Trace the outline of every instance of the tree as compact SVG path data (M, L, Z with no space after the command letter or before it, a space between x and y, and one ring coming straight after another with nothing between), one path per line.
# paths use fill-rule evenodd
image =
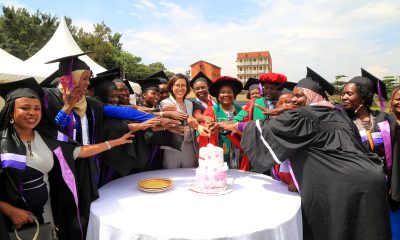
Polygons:
M48 14L41 13L38 9L32 16L25 7L16 9L13 7L8 7L2 6L3 16L0 17L0 48L17 57L23 60L25 60L30 57L43 47L52 36L57 26L57 18Z
M333 85L335 88L335 94L340 94L341 91L346 82L342 80L341 79L348 76L343 75L338 75L336 76L335 77L335 82L334 80Z
M122 34L113 32L104 22L94 24L94 32L86 32L81 28L74 26L71 19L66 16L66 23L72 35L79 46L84 51L92 51L89 56L96 62L107 69L110 69L118 66L123 68L128 79L140 79L161 70L165 70L165 66L161 62L157 62L146 65L141 63L142 58L132 54L123 50L123 45L121 41ZM27 59L33 55L45 45L54 33L59 23L57 17L47 14L41 13L38 9L34 14L30 14L27 9L22 8L16 9L9 7L2 6L3 14L0 18L0 47L11 54L23 60ZM168 71L167 74L173 74Z
M382 80L386 85L386 88L388 96L389 97L392 91L396 86L396 80L395 76L384 76Z

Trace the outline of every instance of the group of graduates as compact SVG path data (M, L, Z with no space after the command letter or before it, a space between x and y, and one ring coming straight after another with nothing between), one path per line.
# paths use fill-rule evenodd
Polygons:
M80 54L57 59L50 62L59 62L59 70L39 85L34 78L0 84L0 95L6 102L0 114L0 239L8 239L8 234L14 226L19 229L33 224L33 215L40 223L49 222L56 227L58 239L85 239L91 202L98 198L98 188L117 178L143 171L167 168L193 168L197 166L198 149L211 143L224 149L224 159L230 168L263 173L287 183L289 191L297 191L301 195L304 239L399 239L400 220L400 182L399 154L400 90L395 89L389 102L391 113L371 109L375 93L381 101L388 100L384 83L363 69L361 76L355 77L345 84L341 93L341 104L332 104L327 97L334 93L334 86L308 67L306 77L296 83L287 81L287 77L277 73L267 73L248 80L244 87L237 78L223 76L211 81L202 71L190 80L184 74L176 74L169 79L162 71L136 81L141 87L141 101L134 105L129 100L134 91L128 81L124 79L122 69L117 68L92 76L89 66L79 58ZM236 96L243 90L248 90L249 101L243 108L235 103ZM192 88L196 96L194 100L186 99Z

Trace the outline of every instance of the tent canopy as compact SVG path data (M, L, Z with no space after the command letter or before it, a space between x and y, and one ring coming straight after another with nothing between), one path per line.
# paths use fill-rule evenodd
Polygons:
M48 76L58 69L58 63L46 64L45 63L52 60L66 56L82 53L84 53L73 38L68 28L64 17L62 17L57 29L51 38L42 49L27 60L23 61L2 50L0 52L0 80L7 81L11 81L30 76L35 77L39 83ZM83 56L79 58L86 62L90 67L94 74L105 71L107 70L95 62L87 56Z

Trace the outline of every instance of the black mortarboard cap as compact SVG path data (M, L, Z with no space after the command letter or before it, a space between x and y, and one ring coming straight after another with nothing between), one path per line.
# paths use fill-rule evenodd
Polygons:
M12 99L15 99L23 97L39 98L39 99L43 96L44 92L40 85L38 83L35 79L31 77L31 78L24 79L16 81L0 84L0 95L6 102Z
M211 79L206 76L203 72L200 72L190 80L190 87L193 88L193 87L195 83L195 82L200 81L204 81L208 86L209 88L212 83Z
M94 88L96 92L96 89L107 89L114 84L113 81L114 79L118 79L119 78L119 74L117 73L110 73L112 74L107 74L99 76L94 77L90 79L90 84L89 89Z
M292 90L285 88L284 87L282 91L281 89L280 95L291 94L293 93Z
M142 92L147 91L145 90L150 90L159 91L159 86L161 83L160 79L158 78L145 78L147 79L136 80L136 81L141 87Z
M59 74L57 69L55 72L54 72L49 76L42 81L39 85L42 87L50 88L54 88L58 86L59 82Z
M329 95L333 95L335 89L333 85L331 84L325 79L311 69L307 67L307 73L306 78L302 79L298 82L296 86L309 89L317 93L326 98L327 98L326 91Z
M249 78L245 84L243 88L243 90L245 90L250 91L250 87L253 85L258 85L260 82L260 80L256 78Z
M362 77L367 78L371 81L368 83L366 81L362 81L365 83L363 84L369 84L369 87L370 85L372 91L376 94L379 95L379 91L381 96L388 101L386 84L382 81L370 73L365 70L366 69L361 68L361 73ZM362 83L361 81L360 83Z
M134 91L131 85L130 86L130 81L129 80L125 80L123 81L124 83L128 89L130 93L130 94L134 94Z
M121 76L121 80L123 76L123 72L122 68L118 67L115 68L99 73L98 72L96 76L100 76L105 75L112 74L116 73L114 74L119 74Z
M158 78L160 82L160 84L165 83L169 82L168 81L168 78L164 71L160 71L158 72L153 74L145 78L147 79L154 78Z
M278 86L276 89L277 90L284 91L282 90L286 89L290 91L293 91L294 87L298 84L294 82L288 82L290 81L286 82Z
M85 52L83 53L67 56L60 58L47 62L48 63L52 63L59 62L59 67L58 72L59 70L59 76L62 76L70 74L70 72L77 70L90 70L90 67L83 61L78 58L80 56L87 54L91 52Z

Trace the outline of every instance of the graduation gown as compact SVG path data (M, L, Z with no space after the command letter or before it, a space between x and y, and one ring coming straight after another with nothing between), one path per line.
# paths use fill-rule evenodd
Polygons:
M244 130L241 142L244 151L257 171L263 172L284 160L290 158L293 171L299 185L302 205L304 239L328 240L345 239L358 239L363 240L390 239L390 224L385 183L385 176L378 156L367 152L360 140L358 132L354 124L342 112L319 106L301 108L295 111L288 111L271 120L259 120L249 122Z
M77 192L77 183L75 167L75 162L73 158L73 151L79 145L68 142L57 141L55 136L45 134L41 131L39 131L42 138L49 148L53 153L54 163L52 170L48 173L50 188L51 207L55 225L58 229L58 236L60 240L66 239L84 239L83 234L82 217L79 212L79 202ZM30 210L22 196L21 187L24 170L13 165L4 165L0 166L0 199L16 207L27 210ZM4 142L8 140L3 138L8 135L2 133L3 139L1 144L2 152L9 151L13 152L13 149L9 149L9 145ZM3 216L9 232L12 230L12 224L10 219Z
M80 210L82 217L81 221L84 227L84 233L86 233L86 229L88 222L90 211L90 205L92 201L96 200L99 196L97 189L100 176L100 160L99 155L92 156L94 157L76 159L76 163L75 166L77 174L78 189L80 206ZM91 144L103 142L103 104L99 101L91 97L86 97L87 103L87 109L86 114L88 121L89 138ZM50 89L52 88L44 88L45 94L43 101L50 118L54 119L63 106L62 94L58 88ZM78 129L76 136L76 141L82 143L82 134L81 123L79 123L80 128ZM62 129L64 134L68 135L70 131L66 128ZM79 117L75 118L79 121Z
M398 135L398 126L395 119L389 113L376 110L370 113L375 117L375 122L371 129L372 136L371 137L374 143L374 146L373 150L367 136L363 136L362 132L360 132L363 144L369 151L378 154L383 161L387 175L388 173L388 189L391 206L394 210L398 210L400 206L400 157ZM356 116L352 115L349 117L355 122ZM378 141L381 144L377 144Z
M108 151L106 151L101 154L102 164L101 169L100 186L120 177L126 176L132 173L135 173L151 169L149 162L152 157L155 158L152 154L156 154L154 151L158 152L158 148L153 150L153 144L150 144L150 138L155 134L150 130L145 130L141 131L134 132L135 135L131 144L126 144L115 147ZM128 122L120 119L106 118L104 120L104 140L110 140L118 138L129 131Z

